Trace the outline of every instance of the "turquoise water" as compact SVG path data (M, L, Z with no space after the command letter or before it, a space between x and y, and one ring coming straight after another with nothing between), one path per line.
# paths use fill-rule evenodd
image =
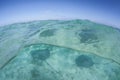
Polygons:
M0 27L0 79L3 80L92 80L119 80L120 78L120 34L120 30L109 26L96 23L90 21L82 20L48 20L44 21L37 21L24 23L20 23L9 25L2 27Z

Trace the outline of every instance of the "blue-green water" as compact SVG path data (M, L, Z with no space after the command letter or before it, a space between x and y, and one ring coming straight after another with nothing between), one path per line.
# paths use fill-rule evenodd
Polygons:
M119 29L116 29L112 27L110 27L106 25L99 24L84 20L48 20L44 21L36 21L25 23L19 23L0 27L0 79L3 80L119 80L120 78L120 41L120 33Z

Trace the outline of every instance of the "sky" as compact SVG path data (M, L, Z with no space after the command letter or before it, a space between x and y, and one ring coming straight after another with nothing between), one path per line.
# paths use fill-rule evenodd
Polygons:
M36 20L40 20L57 19L85 19L90 20L96 22L105 24L120 28L120 0L0 0L0 25L5 25L14 23L31 21Z

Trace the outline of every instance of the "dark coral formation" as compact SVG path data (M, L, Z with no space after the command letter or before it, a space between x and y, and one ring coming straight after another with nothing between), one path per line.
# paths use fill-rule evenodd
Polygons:
M40 36L43 37L49 37L54 35L56 30L57 29L49 29L47 30L46 30L40 33Z
M80 42L85 43L91 43L98 42L98 38L96 34L96 31L89 29L85 29L81 30L78 34L79 38L80 38Z
M81 55L77 57L75 61L77 66L79 67L83 67L88 68L94 65L94 63L90 57L85 55Z
M39 50L31 51L31 54L34 61L43 60L41 61L45 60L50 57L50 53L48 49L43 49L45 50Z

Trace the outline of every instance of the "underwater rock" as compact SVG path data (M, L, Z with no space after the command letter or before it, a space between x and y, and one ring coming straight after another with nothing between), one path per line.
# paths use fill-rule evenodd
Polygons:
M43 60L43 61L50 57L50 53L48 49L44 49L46 50L39 50L31 51L31 53L33 60L37 61L38 60Z
M80 34L79 32L78 34L80 38L80 42L83 43L89 43L87 44L92 43L98 42L98 38L96 34L96 31L87 29L83 29L85 30L81 30Z
M49 37L54 35L56 30L57 29L49 29L47 30L46 30L40 33L40 36L45 37Z
M94 64L92 60L89 56L83 55L81 55L77 57L75 61L78 67L83 67L88 68L92 66L94 65L92 64Z

